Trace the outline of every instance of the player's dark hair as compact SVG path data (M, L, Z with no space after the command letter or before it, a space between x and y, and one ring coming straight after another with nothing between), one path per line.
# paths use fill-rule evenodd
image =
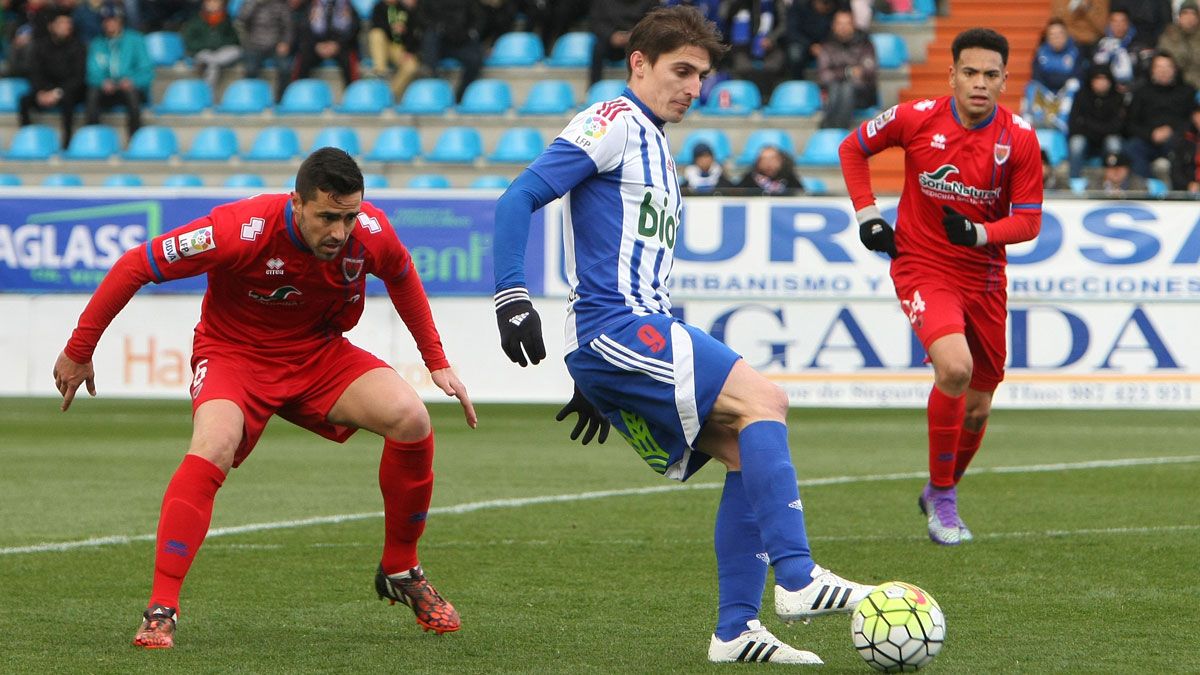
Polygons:
M677 5L669 7L657 8L646 14L633 28L626 46L625 58L628 77L633 75L629 57L635 50L644 54L648 62L653 66L661 55L688 46L695 46L705 50L708 54L711 65L714 69L728 48L722 41L720 32L715 23L707 20L699 10L692 6Z
M316 198L318 190L339 196L350 195L364 191L364 181L360 168L352 157L343 150L332 147L323 147L313 152L302 162L296 177L295 190L305 202Z
M972 28L958 34L954 40L951 49L954 62L957 63L963 50L971 48L977 48L996 52L1000 54L1003 63L1006 67L1009 54L1009 45L1007 39L999 33L991 29L983 28Z

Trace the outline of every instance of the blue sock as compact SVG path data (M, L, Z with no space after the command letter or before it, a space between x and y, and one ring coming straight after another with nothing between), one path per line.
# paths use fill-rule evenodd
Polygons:
M775 572L776 582L788 590L797 590L811 583L811 572L814 566L807 539L805 523L796 480L796 473L791 461L787 440L787 427L780 421L758 421L747 426L739 433L739 445L745 493L754 510L761 537Z
M726 475L725 483L716 518L714 541L717 563L719 596L718 619L715 635L724 641L732 640L746 630L748 621L758 618L767 577L767 563L757 556L764 552L754 512L743 487L741 472L729 471Z

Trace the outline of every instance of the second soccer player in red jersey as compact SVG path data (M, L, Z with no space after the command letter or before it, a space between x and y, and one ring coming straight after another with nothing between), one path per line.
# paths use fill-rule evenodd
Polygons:
M996 103L1007 82L1008 41L994 30L977 28L961 32L951 45L950 96L898 104L865 123L843 141L840 150L843 174L860 226L860 237L866 247L892 256L891 274L899 301L934 367L934 382L927 408L930 479L918 500L933 542L955 546L973 537L958 514L956 486L981 444L995 389L1003 379L1006 354L1006 245L1034 239L1040 230L1042 203L1042 168L1036 132L1022 118ZM894 145L905 149L905 181L894 228L881 217L870 182L869 156Z
M466 391L445 357L423 287L408 252L382 211L363 200L363 176L353 159L341 150L323 147L300 164L293 194L262 195L216 207L210 214L131 249L118 260L97 289L53 371L66 411L82 383L95 396L92 356L103 331L142 285L208 273L208 286L194 338L191 385L193 434L188 452L167 487L159 521L151 596L133 644L149 648L172 648L183 580L207 533L216 493L232 468L244 462L273 414L340 443L361 427L385 437L378 479L384 502L384 545L374 584L380 597L409 604L423 628L441 633L460 629L459 614L426 580L416 552L432 494L434 441L429 415L415 391L387 363L350 343L342 334L356 325L363 311L367 273L383 279L392 302L416 342L435 385L461 402L469 426L476 426L476 415Z

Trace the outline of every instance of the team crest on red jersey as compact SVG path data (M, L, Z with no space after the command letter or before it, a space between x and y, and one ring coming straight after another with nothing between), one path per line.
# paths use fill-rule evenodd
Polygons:
M996 165L1003 165L1008 159L1011 153L1011 145L996 143L994 147L994 157Z
M347 282L354 282L360 277L364 267L364 258L353 258L347 257L342 259L342 269L344 277Z

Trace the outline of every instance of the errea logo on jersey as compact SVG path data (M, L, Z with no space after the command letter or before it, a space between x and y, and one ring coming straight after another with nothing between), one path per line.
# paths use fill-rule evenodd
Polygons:
M281 258L273 257L266 262L267 267L266 272L267 275L282 275L286 272L283 268L285 263Z
M913 105L914 110L922 112L926 112L932 109L936 105L936 101L929 99L925 99Z
M945 150L946 146L946 138L944 134L937 133L933 135L930 145L933 149Z
M257 217L252 217L248 223L242 223L240 237L243 240L252 241L256 240L263 230L265 226L265 220Z
M364 213L360 212L357 217L359 224L373 234L377 234L382 231L382 228L378 220L378 219L371 217Z

